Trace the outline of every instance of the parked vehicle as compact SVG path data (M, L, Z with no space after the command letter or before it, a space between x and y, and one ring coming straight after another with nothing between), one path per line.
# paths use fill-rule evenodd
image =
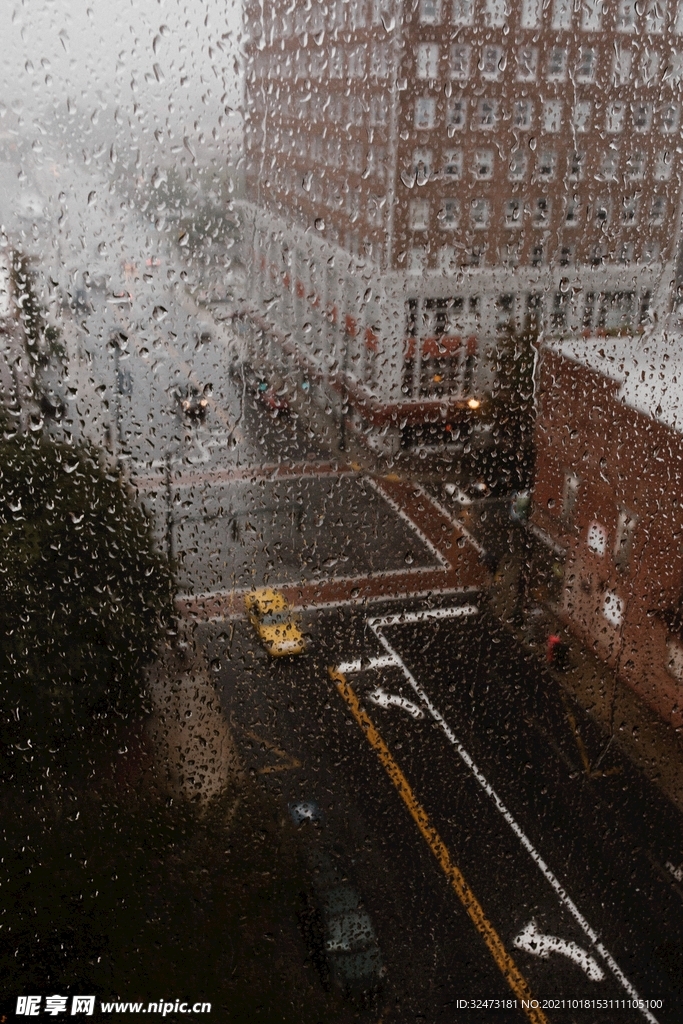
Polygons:
M314 801L290 805L291 818L302 830L302 837L307 843L305 857L311 881L309 890L301 895L299 921L314 964L318 970L325 987L336 986L349 998L366 1002L374 997L381 987L386 971L372 921L359 893L350 880L340 855L326 844L324 833L320 831L323 823L319 807Z

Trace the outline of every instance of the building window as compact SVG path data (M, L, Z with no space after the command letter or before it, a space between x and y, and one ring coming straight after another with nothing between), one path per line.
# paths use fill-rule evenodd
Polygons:
M654 225L661 225L664 221L666 210L666 199L661 196L655 196L652 200L650 211L650 222Z
M482 99L478 102L477 113L477 123L479 128L488 130L495 127L498 119L499 101L486 99Z
M602 18L603 0L583 0L581 5L582 9L582 22L581 26L584 31L593 32L597 32L601 30L602 24Z
M509 242L500 248L499 253L500 259L503 265L511 269L518 268L520 260L520 243L517 241L513 242Z
M631 33L635 32L636 26L636 0L619 0L617 20L617 31L624 33Z
M523 214L523 205L520 199L512 199L507 201L505 211L505 223L507 228L514 228L521 227Z
M571 151L569 158L569 176L570 180L582 180L584 171L585 159L585 154L580 151Z
M563 488L561 512L561 518L567 527L572 527L574 520L575 510L580 484L580 478L572 473L565 473L564 477Z
M652 117L652 105L648 103L636 103L633 108L633 122L634 130L641 133L647 132L650 129Z
M550 53L547 69L547 78L550 80L564 80L566 75L567 61L567 53L566 49L559 47L552 47Z
M577 200L572 199L567 201L565 216L565 223L567 227L576 227L579 222L580 205Z
M573 113L572 123L576 131L581 133L589 131L590 127L590 121L592 110L592 105L591 101L582 100L576 103Z
M617 149L609 149L603 156L601 167L601 174L604 180L608 181L616 179L617 172L619 161L619 154Z
M435 123L436 103L435 99L431 97L420 97L416 100L415 115L415 127L418 129L429 129L433 128Z
M632 51L618 46L615 49L613 59L613 77L616 85L625 85L630 82L633 57Z
M661 61L661 57L658 51L645 49L641 55L640 68L640 76L643 84L650 84L657 78Z
M543 0L522 0L521 27L524 29L532 29L540 27L543 2Z
M609 222L610 218L611 202L609 197L604 196L598 198L595 203L595 220L601 224L605 224Z
M349 97L348 106L348 114L350 123L357 126L363 126L365 108L361 97L357 95L353 95Z
M437 218L442 228L451 230L458 227L460 220L460 203L458 199L452 198L443 199L442 205Z
M512 153L509 168L509 176L511 180L521 180L525 178L527 170L527 158L526 154L523 150L519 149Z
M665 134L670 134L676 132L678 128L680 120L680 105L675 103L664 107L661 118L661 132Z
M471 46L463 44L454 44L451 49L450 77L455 80L464 81L468 79L470 72Z
M671 178L673 162L673 152L670 150L658 152L656 159L654 175L655 180L662 181L667 181Z
M415 149L413 153L412 173L418 184L423 184L427 182L432 174L432 151L428 149Z
M561 330L566 329L567 323L567 314L568 292L556 291L553 297L553 307L551 317L552 327L556 330ZM568 259L564 264L568 263Z
M532 222L535 227L539 228L548 226L550 218L550 201L545 197L540 197L534 202Z
M587 543L589 550L601 557L605 556L607 541L607 532L605 526L597 521L593 521L588 528L587 537Z
M556 133L560 131L562 116L562 101L557 99L544 102L543 107L543 128L546 133Z
M616 567L623 572L627 572L630 566L633 550L633 543L637 519L636 515L626 509L621 509L618 516L614 550L614 558Z
M625 105L623 101L618 101L608 104L606 114L606 129L607 133L614 134L622 133L625 114Z
M484 79L493 80L499 78L501 71L501 64L503 60L503 51L501 47L495 46L488 46L483 48L479 65L479 69Z
M551 180L555 177L556 161L556 153L552 150L542 150L539 156L538 163L538 177L542 180Z
M416 231L427 230L429 226L430 205L427 200L414 200L410 202L409 213L409 225L411 230Z
M577 81L585 83L591 82L595 79L597 59L597 53L595 49L587 47L581 49L576 71L576 77Z
M487 27L503 27L509 12L506 0L485 0L485 19Z
M560 251L560 266L569 266L573 261L573 249L571 246L563 245Z
M475 230L484 230L488 228L490 220L490 204L488 200L484 199L474 199L471 204L471 219L472 225Z
M383 209L385 200L383 196L371 194L368 199L367 210L367 219L369 224L376 227L380 227L383 222Z
M381 80L387 78L389 70L389 64L387 51L387 47L382 44L373 44L370 56L370 71L373 76Z
M473 24L473 18L474 4L473 0L453 0L452 18L454 25L469 25Z
M666 642L667 658L667 671L679 682L683 682L683 645L676 639L669 637Z
M522 130L530 129L532 121L532 104L530 100L517 100L514 105L514 113L513 118L514 126Z
M666 0L649 0L647 7L645 16L646 24L646 31L648 34L661 35L664 31L666 16Z
M543 265L544 261L544 248L542 244L539 243L532 246L531 253L531 265L535 267Z
M523 47L518 50L517 57L517 79L524 81L532 81L536 79L538 60L538 48L534 46L532 47Z
M464 128L466 124L466 113L467 111L465 99L461 99L450 102L447 109L447 125L449 129L455 130L459 130Z
M382 126L386 124L387 116L387 107L385 95L375 95L370 97L369 104L369 124L372 126Z
M419 22L422 24L436 25L440 23L441 13L441 5L440 0L419 0Z
M631 180L640 180L644 177L645 159L645 153L639 150L635 150L629 155L626 166L626 171L627 177Z
M353 29L365 28L367 23L367 5L365 0L356 0L350 11L352 24ZM309 30L311 33L320 31L320 27L312 25Z
M553 4L552 27L555 30L569 30L571 26L573 4L573 0L554 0Z
M590 260L593 267L597 267L602 265L604 260L604 251L602 245L596 245L592 248Z
M474 169L475 175L478 179L487 180L493 178L493 167L494 157L493 150L489 149L483 149L475 151Z
M636 197L630 197L623 200L622 217L622 221L627 225L631 225L635 224L637 220L638 198Z
M603 603L603 616L610 624L616 628L620 626L623 620L624 606L624 601L614 591L606 591Z
M416 70L417 78L421 80L433 80L438 78L439 54L439 45L435 43L423 43L418 45L416 56Z
M446 179L455 180L459 180L462 178L463 160L462 150L458 149L449 151L444 154L444 165L443 174Z

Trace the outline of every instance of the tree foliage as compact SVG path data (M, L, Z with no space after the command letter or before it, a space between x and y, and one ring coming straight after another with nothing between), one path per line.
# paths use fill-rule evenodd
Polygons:
M3 596L0 611L3 644L0 654L0 719L6 752L13 753L13 762L39 768L77 748L79 738L87 733L88 744L108 729L107 717L129 715L139 706L143 671L168 623L172 608L171 577L166 559L154 549L146 515L134 502L119 475L108 470L95 448L24 436L0 444L0 578Z

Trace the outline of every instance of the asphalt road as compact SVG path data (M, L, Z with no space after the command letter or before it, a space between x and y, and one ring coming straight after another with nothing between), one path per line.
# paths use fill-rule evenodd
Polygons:
M483 596L467 596L468 613L432 616L429 600L306 610L310 653L290 660L270 661L247 623L241 619L200 624L196 634L212 665L248 771L279 809L281 834L287 833L307 865L306 852L322 842L362 896L375 928L387 972L377 1001L364 1009L341 1002L311 967L296 894L281 885L279 947L268 930L253 981L270 976L283 958L292 977L309 979L300 996L320 1019L446 1022L653 1022L675 1024L683 1018L683 888L669 867L683 861L683 828L679 813L593 729L589 720L487 614ZM94 417L96 385L105 388L114 446L125 456L163 535L171 512L170 532L180 563L179 584L191 591L399 570L407 564L431 566L435 555L357 474L341 475L333 465L306 481L301 466L331 459L323 444L293 418L272 419L255 401L248 378L235 370L230 333L188 305L171 256L143 271L157 251L132 213L119 244L135 268L121 285L134 293L130 307L113 308L97 290L90 295L91 309L69 327L84 351L82 378L69 416ZM208 391L210 402L205 422L192 424L180 417L173 390L191 384ZM259 866L272 854L272 877L285 881L292 864L265 841L259 845ZM320 806L320 821L294 825L288 807L303 800ZM206 968L206 989L227 960L222 951ZM271 479L282 465L300 466L288 483ZM128 337L117 356L108 341L119 331ZM250 1019L224 1005L219 1020ZM260 835L259 815L254 813L246 828ZM206 921L214 903L197 912ZM406 611L415 621L391 620ZM212 863L208 884L220 873Z
M221 683L224 702L246 749L249 769L279 799L284 816L292 802L313 801L321 806L322 822L298 828L299 841L305 848L313 828L323 830L351 874L373 918L388 971L380 1006L382 1020L517 1021L680 1021L681 1008L680 958L683 947L682 895L663 864L681 844L681 823L664 800L610 750L602 760L601 775L586 776L567 714L580 724L587 743L598 742L577 708L568 709L556 687L480 609L461 617L423 618L424 606L416 609L419 622L391 622L402 608L373 609L374 628L358 610L310 614L311 652L297 659L272 661L263 655L246 622L204 628L204 639ZM423 716L382 700L377 688L419 707ZM627 1008L634 999L663 1001L648 1011ZM370 668L368 659L392 655L400 664ZM328 673L328 665L343 666L341 689ZM378 733L369 736L365 714ZM472 1000L495 1001L472 1009Z

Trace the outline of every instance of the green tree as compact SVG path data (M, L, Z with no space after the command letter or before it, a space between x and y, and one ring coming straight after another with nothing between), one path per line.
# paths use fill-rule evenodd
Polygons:
M8 771L39 772L50 765L74 768L85 745L88 750L111 731L113 723L141 708L142 675L169 623L172 611L171 576L166 558L154 549L147 517L136 504L121 478L104 465L97 450L87 445L75 446L49 439L22 436L0 444L0 627L4 639L0 653L0 728Z

